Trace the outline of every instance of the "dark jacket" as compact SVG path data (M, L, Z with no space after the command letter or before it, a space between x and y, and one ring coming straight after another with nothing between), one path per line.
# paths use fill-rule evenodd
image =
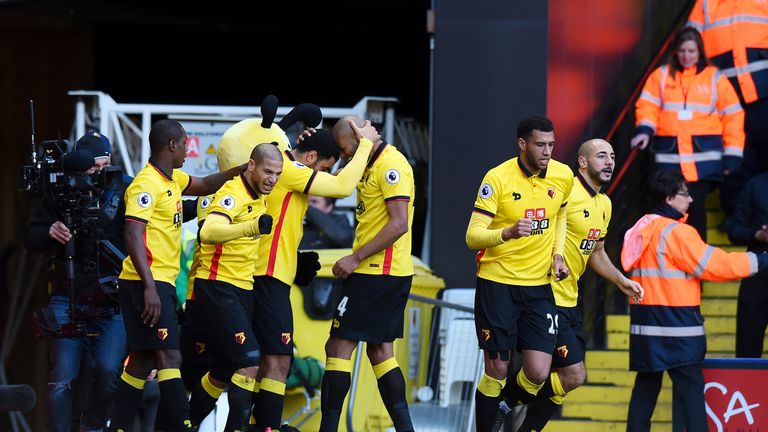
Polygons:
M759 253L768 251L768 244L756 241L755 234L763 225L768 225L768 173L763 173L750 179L741 193L733 214L726 222L726 231L731 242L738 245L747 245L749 251Z
M74 284L76 296L93 287L101 277L119 275L120 268L111 267L98 253L98 240L109 240L122 254L128 254L123 233L125 221L125 204L123 200L124 190L133 178L124 175L124 186L119 190L103 192L98 205L103 210L98 218L95 214L92 222L85 222L85 218L76 213L70 230L78 228L74 233L75 248L74 261ZM67 275L63 245L48 236L50 226L57 221L65 222L62 209L56 208L49 198L36 198L32 204L32 215L24 233L24 244L29 251L41 253L49 257L48 264L48 279L50 284L51 294L67 294ZM113 218L107 216L109 209L115 214Z
M327 214L309 205L306 215L306 222L302 239L300 243L300 249L318 249L347 248L352 247L355 232L347 217L343 215L334 213Z

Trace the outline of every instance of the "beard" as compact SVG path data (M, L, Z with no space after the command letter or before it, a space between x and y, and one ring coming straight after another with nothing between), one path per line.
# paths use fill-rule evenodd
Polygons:
M601 185L601 186L605 186L606 184L610 182L610 179L604 181L601 177L602 171L597 170L591 167L592 166L587 166L587 173L590 178Z

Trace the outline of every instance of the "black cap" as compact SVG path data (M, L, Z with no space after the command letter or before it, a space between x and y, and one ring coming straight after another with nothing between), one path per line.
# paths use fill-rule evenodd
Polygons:
M74 150L87 150L91 152L95 158L107 156L111 155L111 145L109 139L105 136L97 132L89 132L83 136L76 142Z

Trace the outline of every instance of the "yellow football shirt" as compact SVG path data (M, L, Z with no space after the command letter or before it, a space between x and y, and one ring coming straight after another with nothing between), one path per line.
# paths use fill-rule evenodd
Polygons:
M578 290L577 281L584 274L588 260L597 243L605 238L611 217L612 207L610 199L603 192L595 192L578 173L566 208L567 212L567 227L564 254L565 262L570 271L570 276L562 281L552 283L556 304L563 307L573 307L577 306Z
M226 282L246 290L251 290L253 286L254 265L257 260L259 238L249 237L242 237L237 239L217 244L207 244L201 243L199 265L195 277L199 279L217 280ZM261 197L250 187L242 173L241 175L227 182L216 192L215 197L208 210L208 216L204 223L208 223L213 214L225 217L231 223L235 224L247 222L258 218L266 212L266 200Z
M547 168L538 174L530 173L518 158L513 158L489 170L482 181L473 211L491 218L488 229L497 229L512 226L521 218L529 218L533 220L531 236L508 240L499 245L478 251L476 259L478 266L477 275L482 278L501 283L523 286L535 286L549 283L551 270L553 245L555 240L555 226L558 210L567 203L573 183L573 174L569 167L555 160L550 160Z
M190 300L195 298L194 293L194 281L199 264L200 256L200 230L208 213L210 206L215 199L215 195L208 195L210 196L199 197L197 201L197 207L196 211L198 231L197 237L194 248L192 261L188 275L186 299Z
M144 240L147 259L154 280L166 282L174 285L180 269L182 212L181 198L183 193L191 182L189 175L175 168L170 174L162 171L150 161L140 170L125 192L126 214L126 223L141 223L147 225ZM130 280L141 280L129 256L124 260L120 278Z
M409 276L414 274L411 252L411 226L413 221L415 189L412 167L404 156L393 146L383 142L372 156L357 188L356 218L358 223L353 246L354 252L373 239L388 221L387 203L394 201L408 201L408 231L392 244L383 250L363 260L354 272L363 274L380 275Z
M296 161L288 150L283 153L283 171L278 182L271 193L267 197L267 213L273 217L273 230L271 234L262 236L259 247L259 256L263 258L256 263L256 275L273 277L288 285L292 285L296 273L298 248L303 234L303 220L308 207L308 194L337 198L349 196L362 175L372 143L366 139L362 139L359 148L351 160L337 176L321 171L316 171Z

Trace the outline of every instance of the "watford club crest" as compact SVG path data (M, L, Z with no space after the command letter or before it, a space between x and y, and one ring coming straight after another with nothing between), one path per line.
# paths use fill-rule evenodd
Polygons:
M203 353L206 349L206 344L202 342L196 342L195 345L195 352L199 355Z
M547 188L547 193L550 198L554 198L555 192L555 188L551 187Z
M157 335L159 339L163 340L163 341L167 339L168 335L168 329L166 328L159 328L157 331Z
M556 351L561 358L567 358L568 352L567 345L562 345L564 346L557 347Z
M486 342L491 338L491 333L490 329L481 329L481 332L483 340Z
M239 332L234 335L234 337L236 342L241 345L246 341L246 336L244 332Z
M284 345L288 345L291 341L291 333L282 333L281 336L281 340Z
M333 328L338 328L340 327L340 323L339 320L334 318L332 324Z

